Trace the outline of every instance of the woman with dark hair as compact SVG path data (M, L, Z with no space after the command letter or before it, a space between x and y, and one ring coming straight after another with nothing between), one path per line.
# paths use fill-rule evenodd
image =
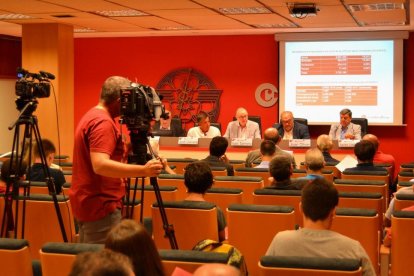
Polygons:
M136 276L163 276L165 275L159 254L152 239L143 226L132 220L127 219L122 221L118 225L114 226L109 233L105 242L105 247L114 251L122 253L130 258L133 264L134 270Z

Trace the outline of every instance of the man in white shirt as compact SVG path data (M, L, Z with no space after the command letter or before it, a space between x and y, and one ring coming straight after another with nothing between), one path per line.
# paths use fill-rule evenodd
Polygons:
M208 138L212 138L217 136L221 136L220 130L214 126L210 126L210 119L207 113L201 110L197 116L197 122L198 126L197 126L190 128L187 134L187 137Z
M236 112L236 121L233 121L228 124L226 131L223 137L230 139L237 138L247 138L245 139L261 138L261 135L258 123L248 120L248 113L245 108L239 107Z

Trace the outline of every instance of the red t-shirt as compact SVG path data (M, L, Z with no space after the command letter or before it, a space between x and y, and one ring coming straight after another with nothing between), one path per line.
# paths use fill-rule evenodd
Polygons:
M90 152L96 152L109 154L110 159L121 162L124 150L123 142L119 131L114 121L106 111L95 107L88 111L80 121L75 132L72 177L72 184L69 193L73 213L76 219L83 222L99 220L115 210L117 208L121 208L121 200L126 191L121 184L121 179L105 177L94 173L91 162Z

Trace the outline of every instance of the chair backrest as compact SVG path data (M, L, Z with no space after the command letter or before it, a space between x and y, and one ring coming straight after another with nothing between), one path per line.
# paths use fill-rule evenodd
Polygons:
M391 258L391 275L406 276L414 274L414 266L410 265L413 258L414 240L412 236L412 232L414 228L414 212L399 211L395 211L393 214L391 219L392 223L392 235Z
M19 198L18 227L18 237L21 237L22 230L24 230L24 238L28 240L29 242L33 258L39 258L39 251L43 244L47 242L63 242L62 232L58 220L57 214L52 196L48 195L38 195L32 194L26 201L24 229L22 227L23 199ZM74 220L69 198L66 196L59 195L57 198L59 208L64 226L65 232L69 242L73 241L75 237L75 233Z
M352 123L357 124L361 126L361 138L366 134L368 133L368 119L366 118L352 118L351 121Z
M311 258L301 257L293 256L295 257L276 256L263 256L260 260L259 266L260 274L258 275L265 276L281 275L284 276L313 276L322 275L339 276L362 275L362 269L360 260L356 259L344 259L322 258Z
M235 169L235 176L241 176L256 177L260 177L263 179L264 185L265 186L270 186L270 184L271 184L269 180L270 174L268 169L266 168L262 168L240 167Z
M184 169L188 164L198 160L199 159L187 158L167 158L168 163L171 167L171 165L175 165L176 167L175 172L178 174L182 174L184 173Z
M212 171L213 176L227 176L227 171L226 167L210 167Z
M248 270L250 275L258 275L258 269L257 265L260 259L265 253L275 235L280 231L294 229L295 225L295 219L294 208L291 206L269 206L261 205L239 204L231 204L228 209L228 239L229 243L237 248L242 253L245 258Z
M402 188L405 187L412 187L414 183L414 182L406 181L399 181L397 184L397 191Z
M253 194L253 203L259 205L273 205L286 206L290 206L294 207L295 213L295 224L302 226L303 222L302 214L299 207L301 199L301 190L290 190L268 189L256 189Z
M173 225L178 248L188 250L193 248L200 240L207 239L218 240L218 222L217 209L215 204L207 202L197 202L191 201L169 202L165 201L164 204L165 211L169 224ZM171 246L168 237L166 237L158 204L154 204L152 208L153 228L153 237L158 249L171 249Z
M394 199L394 210L402 210L405 208L409 207L414 206L414 194L408 194L396 193Z
M214 188L238 188L243 190L242 199L242 203L249 204L253 203L253 194L254 190L259 189L264 187L264 183L262 177L238 176L218 176L214 178L215 182L214 184Z
M151 205L157 201L156 195L153 186L144 186L144 197L143 204L141 204L141 208L143 208L143 217L152 217ZM162 200L169 201L175 201L178 193L178 188L173 186L160 186L159 184L159 189ZM136 189L135 199L142 201L142 188L139 184ZM129 195L131 201L134 196L134 188L131 184ZM136 214L134 210L134 216L137 215L139 221L139 214Z
M21 239L16 239L0 238L0 267L1 275L20 276L33 276L32 263L32 258L30 253L29 244L27 240Z
M183 200L185 199L187 195L187 191L186 187L184 183L184 175L180 174L174 174L176 175L170 174L160 174L157 179L158 180L158 184L161 188L162 186L173 187L177 187L177 192L175 201L176 200Z
M295 122L308 126L308 120L305 118L294 118L294 122Z
M261 117L262 116L252 115L248 115L248 119L251 121L258 123L259 127L260 134L263 136L262 130ZM237 120L236 117L233 117L233 121L236 121Z
M414 178L414 174L412 170L410 171L403 171L399 172L398 177L398 182L407 182Z
M234 188L227 188L213 187L206 192L204 196L205 200L209 202L215 203L224 213L227 219L227 209L230 204L241 204L242 202L243 191L242 189Z
M385 211L384 206L385 206L384 202L385 200L382 195L383 194L378 193L362 192L339 192L339 199L338 208L353 208L368 209L372 209L376 211L379 215L380 224L379 227L382 227L383 215Z
M389 175L387 171L346 171L346 170L341 173L341 179L347 179L366 180L370 180L385 181L388 185L389 183Z
M338 191L343 192L366 192L381 193L384 199L385 199L383 209L384 207L384 211L388 205L388 186L385 181L369 180L342 179L337 179L333 182Z
M99 244L72 243L48 242L43 245L40 251L40 259L42 270L42 276L64 276L69 275L77 254L84 252L98 251L103 249L104 246Z
M344 208L337 208L335 217L334 217L331 230L335 231L348 237L359 241L369 257L373 266L377 273L379 272L379 251L381 242L380 239L380 218L376 210L370 209ZM349 227L353 225L358 225L358 227Z
M210 252L201 251L185 250L176 250L160 249L159 254L161 258L165 273L165 275L172 275L177 266L178 267L190 273L192 273L200 266L204 264L211 263L219 263L226 264L228 260L228 253Z

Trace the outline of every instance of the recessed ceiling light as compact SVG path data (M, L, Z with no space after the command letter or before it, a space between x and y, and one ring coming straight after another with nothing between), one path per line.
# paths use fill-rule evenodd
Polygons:
M96 32L96 30L89 28L75 28L74 31L74 33L85 33Z
M228 8L219 8L218 11L224 14L268 14L272 13L270 10L264 7L245 7L247 8L239 7L230 7Z
M285 23L287 24L254 24L253 26L257 28L291 28L298 27L294 24L290 23Z
M405 3L375 3L371 4L352 4L348 5L349 9L353 12L364 11L377 11L394 10L398 10L405 9L404 4Z
M188 26L168 26L166 27L162 27L158 29L161 30L170 31L177 30L191 30L192 28Z
M149 14L140 11L134 10L109 10L107 11L93 11L93 13L103 16L110 17L128 17L141 16L145 16Z
M389 22L383 21L385 22L378 22L368 23L362 22L360 23L364 26L402 26L406 25L406 22Z
M36 18L31 16L20 14L0 14L0 20L12 20L27 19L31 19Z

